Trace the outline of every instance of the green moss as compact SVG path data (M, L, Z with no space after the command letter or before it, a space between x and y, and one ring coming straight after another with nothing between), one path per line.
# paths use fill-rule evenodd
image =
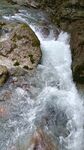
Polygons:
M8 71L6 67L7 66L4 66L0 65L0 86L4 86L3 85L6 81L8 77Z
M28 25L26 24L21 24L21 28L24 29L28 29Z
M19 66L20 64L17 60L14 62L14 66Z
M38 38L36 38L32 40L32 46L35 47L39 47L40 45L40 40L39 42Z
M35 61L32 54L29 55L30 59L31 63L32 61L32 64L36 62Z
M3 26L7 24L6 23L2 21L1 23L0 21L0 28L2 29Z
M19 33L17 36L17 33L15 33L11 40L15 43L18 41L16 40L21 40L22 38Z
M11 40L14 42L18 41L17 40L17 36L16 33L15 33L12 38Z
M0 86L4 86L2 85L4 84L6 80L6 76L4 75L1 77L0 75Z
M32 70L34 68L31 68L25 65L23 68L27 70Z
M22 67L27 70L30 68L27 66Z
M0 48L2 48L2 42L0 42Z

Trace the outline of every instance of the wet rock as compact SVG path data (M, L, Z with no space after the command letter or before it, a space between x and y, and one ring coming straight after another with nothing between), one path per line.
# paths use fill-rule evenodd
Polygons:
M40 42L35 34L29 26L23 23L13 22L5 22L5 23L1 25L1 29L3 32L1 33L3 33L0 39L0 57L1 57L0 61L2 60L1 64L2 62L3 64L3 60L5 64L6 65L8 66L7 63L7 59L10 64L11 64L10 67L15 67L20 66L28 70L32 70L36 67L39 62L41 58L41 55Z
M57 145L54 144L49 136L41 129L37 129L37 131L36 131L31 139L30 143L29 148L33 150L58 150L58 149Z
M8 110L2 106L0 106L0 118L3 118L7 117L8 114Z
M76 80L76 83L83 84L84 84L84 21L75 21L77 22L73 23L73 26L75 26L75 29L74 27L71 33L72 39L71 37L71 42L72 56L72 61L73 59L72 64L73 78L75 82Z
M0 94L0 102L6 101L9 100L10 101L12 94L12 92L8 90L6 90L1 93Z
M84 58L83 60L84 56L84 1L80 0L81 1L76 0L74 1L62 1L62 3L59 3L59 7L57 7L57 11L55 16L51 15L52 20L57 24L57 26L61 28L62 30L67 31L70 33L71 37L70 41L72 56L72 66L73 80L77 83L84 84Z
M74 0L68 1L70 0L64 1L66 0L54 1L56 0L51 1L46 0L43 5L41 2L42 7L44 7L50 15L52 21L60 28L65 31L69 32L71 36L71 40L70 42L71 46L72 58L72 66L73 78L76 83L84 84L84 52L84 1L82 0Z
M3 85L6 81L8 77L8 70L6 66L0 65L0 86L4 86Z
M51 20L60 28L65 31L69 32L71 36L71 41L70 41L72 56L72 66L73 80L77 83L84 84L84 58L83 60L84 56L84 2L83 0L77 1L79 0L69 1L70 0L66 1L62 1L62 0L60 1L55 3L55 7L53 4L53 11L54 9L53 13L52 10L50 14L51 16ZM58 9L55 9L56 8Z
M67 116L64 111L60 110L61 109L55 106L54 108L53 104L49 106L49 104L48 106L47 104L43 112L41 110L41 114L40 118L38 114L37 113L37 118L38 118L36 123L36 127L39 123L40 121L40 126L42 127L47 126L47 128L50 132L51 130L54 136L55 136L57 140L55 140L59 142L59 137L64 137L64 138L69 136L70 132L67 127L68 120Z
M39 23L40 29L40 31L43 37L45 38L54 37L56 39L57 39L60 32L61 31L57 28L55 27L57 26L52 25L52 26L48 23L50 22L41 22Z
M39 6L39 3L34 0L23 0L25 1L21 0L8 0L6 1L10 2L14 4L19 3L17 4L22 5L30 7L30 6L36 8Z
M31 150L29 149L34 150L59 150L58 145L57 146L56 141L51 141L53 140L50 135L47 134L46 131L42 130L44 129L39 128L38 130L37 128L35 132L34 130L34 133L29 136L31 137L25 137L28 139L25 139L25 142L23 138L22 142L19 143L19 141L17 141L16 145L15 145L8 149L13 150L24 150L22 149L27 150Z

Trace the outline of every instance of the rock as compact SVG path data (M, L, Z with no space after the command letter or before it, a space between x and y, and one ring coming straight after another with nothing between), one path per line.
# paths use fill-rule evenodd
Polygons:
M58 150L58 149L57 145L54 144L49 136L41 129L37 129L37 131L35 131L35 132L31 139L29 146L30 149L35 150Z
M82 21L77 21L71 25L74 26L72 31L71 34L71 42L72 56L72 61L73 59L72 64L73 78L75 82L76 80L76 83L83 84L84 84L84 21L80 20Z
M68 1L70 0L64 1L65 0L60 0L58 3L56 0L54 6L52 3L52 6L50 10L50 12L51 19L57 26L63 30L68 32L69 34L70 32L71 38L70 43L71 47L72 57L72 66L73 80L77 83L84 84L84 1L82 0L74 0ZM47 10L48 11L49 13L49 10Z
M29 6L36 8L39 6L39 3L34 0L8 0L6 1L13 3L14 4L18 3L17 4L26 6L31 7Z
M53 141L52 143L52 139L46 132L45 133L43 129L40 128L38 129L31 135L27 137L26 136L27 140L26 138L24 142L24 138L21 142L17 141L17 143L15 145L8 149L11 150L24 150L22 149L27 150L58 150L58 146L56 144L56 140L55 142Z
M6 119L8 116L8 112L7 108L6 108L2 106L0 106L0 119L3 118L1 119Z
M36 67L39 62L41 58L41 55L40 42L35 34L29 26L23 23L13 22L4 22L2 25L0 22L1 26L1 31L0 46L0 61L2 60L7 63L6 64L4 64L8 66L7 61L8 59L8 64L10 61L11 65L9 66L13 67L11 66L15 67L20 66L28 70L32 70Z
M10 89L3 91L5 92L0 93L0 102L7 101L9 100L10 101L12 96L12 92L10 91L8 90Z
M52 131L56 138L62 137L60 136L67 137L70 133L68 129L67 130L67 125L68 119L66 114L58 108L54 107L51 105L47 107L46 110L45 112L44 110L44 113L42 117L41 126L43 125L44 127L44 125L47 126L50 131ZM53 130L52 128L53 125Z
M51 19L52 17L53 22L55 22L55 24L63 30L69 32L71 36L70 44L71 48L72 56L72 66L73 80L77 83L84 84L84 1L82 0L78 1L78 0L71 1L67 0L68 1L59 1L59 5L57 5L56 15L55 13L55 15L51 14Z
M8 77L8 70L6 66L4 66L0 65L0 86L2 86L6 81Z

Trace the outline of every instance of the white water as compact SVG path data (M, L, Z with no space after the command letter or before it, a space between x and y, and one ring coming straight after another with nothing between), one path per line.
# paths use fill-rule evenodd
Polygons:
M67 34L68 33L65 33L61 32L56 42L52 36L52 39L42 39L41 35L38 33L36 33L39 39L40 39L42 52L43 54L43 59L42 64L50 69L51 72L54 72L56 80L58 80L59 84L59 89L55 86L47 85L47 80L46 83L46 88L45 86L40 96L42 102L42 98L45 102L47 99L47 103L53 103L55 108L55 105L59 108L64 111L68 118L67 127L70 131L70 135L67 137L66 138L60 137L60 142L64 142L66 146L66 143L69 143L68 144L66 149L75 150L82 150L84 149L83 144L83 120L84 122L83 116L84 110L83 105L78 94L75 86L72 80L71 63L71 59L70 46L68 43L69 38ZM53 100L52 98L53 96L57 98Z
M38 69L42 70L42 79L40 80L44 81L43 87L41 91L38 95L36 99L37 99L37 105L38 105L35 109L31 110L30 110L28 118L32 125L33 121L34 120L38 118L38 114L40 114L41 116L46 114L47 109L45 108L49 107L48 110L49 112L50 108L54 108L55 109L55 113L59 113L56 111L63 112L66 116L67 118L67 123L66 121L65 128L69 131L69 135L65 136L61 132L58 136L60 143L60 150L82 150L84 149L83 138L83 134L84 110L82 102L78 94L75 86L72 80L71 63L71 59L70 46L68 42L69 40L69 36L65 33L61 32L56 42L52 34L48 38L44 39L39 31L35 31L35 27L31 26L30 24L31 27L35 32L39 39L41 43L42 55L42 64L38 66ZM56 128L56 124L53 122L56 121L56 116L55 119L50 118L52 122L49 122L49 126L45 125L55 136L55 131L57 127L58 128L59 124ZM27 23L27 21L19 16L15 16L15 18L18 19ZM24 91L19 91L24 94ZM66 118L62 118L65 119L66 119ZM61 122L62 123L63 119ZM19 135L20 137L20 132Z

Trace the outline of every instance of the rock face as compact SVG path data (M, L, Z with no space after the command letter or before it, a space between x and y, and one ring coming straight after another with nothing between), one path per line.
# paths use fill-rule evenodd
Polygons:
M4 66L0 65L0 86L2 86L4 84L8 77L8 70L6 66Z
M73 80L77 82L76 83L84 84L84 1L80 0L81 1L76 0L74 1L70 1L70 2L68 1L61 3L59 8L57 9L56 16L58 17L52 17L57 24L62 30L67 31L70 33L71 37L70 43L71 47L72 57L72 68L73 76Z
M15 66L20 66L28 70L32 70L36 67L39 62L41 58L41 54L40 43L37 37L30 27L27 25L22 23L6 22L2 22L4 23L0 23L1 34L0 43L0 63L4 63L8 67L10 65L6 63L10 63L11 64L10 67Z
M72 61L73 59L72 64L73 77L74 81L78 82L76 83L84 84L84 21L82 20L78 21L77 21L73 23L74 29L72 33L71 34L72 36L71 41L72 55Z

